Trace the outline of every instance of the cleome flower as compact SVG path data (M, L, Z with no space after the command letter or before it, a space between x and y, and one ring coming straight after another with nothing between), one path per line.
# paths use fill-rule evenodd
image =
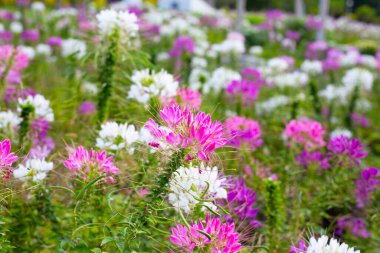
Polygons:
M336 239L332 238L328 238L328 237L324 235L317 239L316 240L314 236L310 238L308 247L307 247L306 251L298 251L301 253L360 253L360 250L355 250L354 248L350 248L347 244L343 243L339 243Z
M171 193L169 193L169 202L178 209L181 209L187 213L191 212L197 204L202 204L216 211L216 206L211 202L202 202L201 199L205 199L209 200L214 199L227 199L227 192L223 186L224 179L218 179L218 171L217 167L205 167L203 162L200 167L194 167L191 165L188 167L180 167L174 174L169 184Z
M102 175L107 176L106 181L110 183L114 182L112 175L119 173L119 169L114 165L113 161L113 157L107 157L106 151L96 151L91 148L90 151L86 150L83 146L79 146L74 150L69 150L69 155L68 159L63 162L64 166L74 173L76 175L84 180L86 180L97 177Z
M48 162L43 159L28 159L24 165L22 164L19 165L18 169L14 170L13 174L15 178L20 179L24 181L31 180L35 182L43 181L46 177L48 172L53 169L53 164L52 162Z
M323 139L323 135L326 133L322 126L319 122L306 119L302 119L300 120L293 120L289 122L286 126L284 133L285 137L291 140L296 143L302 144L306 148L316 148L325 146L325 142Z
M367 156L367 152L363 150L364 146L361 143L359 139L354 138L350 138L346 136L342 135L334 137L330 140L330 141L327 148L334 154L339 157L339 165L341 165L346 161L350 162L348 163L353 163L357 165L360 165L360 159L365 157Z
M11 143L9 139L6 139L0 142L0 169L1 177L7 179L9 179L11 172L11 167L14 162L17 161L18 158L19 157L10 152L11 150Z
M261 132L260 127L257 121L251 120L252 119L236 116L234 116L227 119L224 125L230 137L230 138L227 144L239 149L246 147L250 150L254 150L258 147L262 145L263 142L261 138Z
M159 113L162 122L167 129L158 127L160 126L152 119L149 119L145 127L156 140L148 144L158 149L160 141L163 141L170 145L172 149L184 149L187 153L186 160L193 160L196 156L201 160L208 161L213 151L217 148L223 147L226 143L226 139L224 136L223 125L217 121L212 122L210 115L199 111L195 116L189 109L176 105L172 105L170 106L165 106Z
M50 106L50 101L48 100L43 96L39 94L38 94L34 96L30 95L25 99L19 98L18 100L19 104L18 111L20 112L22 107L28 104L32 105L34 109L34 113L37 118L39 118L37 117L43 118L49 122L55 121L54 120L54 116L53 111Z
M241 245L239 242L239 234L235 230L234 223L223 223L218 217L211 218L207 216L204 222L200 221L197 223L190 224L189 228L178 224L176 227L172 228L172 234L170 237L170 241L179 247L177 252L206 252L217 253L221 252L236 253L241 249ZM203 234L201 232L208 234L210 238Z
M139 132L134 129L136 128L132 125L124 124L118 124L115 122L107 122L101 126L101 130L99 132L99 136L96 140L96 146L102 149L119 150L127 147L129 153L132 154L134 153L134 149L133 144L138 141L139 137Z
M120 34L120 38L126 40L132 37L136 36L139 29L137 22L137 18L135 14L124 11L117 11L108 9L110 10L103 10L95 16L97 20L99 30L101 35L106 37L110 36L117 29Z

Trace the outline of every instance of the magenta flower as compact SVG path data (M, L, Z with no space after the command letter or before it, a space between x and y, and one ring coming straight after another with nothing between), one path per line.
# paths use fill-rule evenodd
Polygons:
M241 100L241 102L245 105L249 105L257 99L259 92L260 88L260 84L256 82L250 82L246 80L242 79L244 80L232 80L226 88L226 92L229 97L234 99Z
M0 170L3 175L3 178L8 179L10 179L9 178L11 174L11 167L14 162L17 161L18 158L19 157L10 152L11 150L11 143L9 139L6 139L0 142L0 166L1 170Z
M302 119L300 120L293 120L287 124L284 133L285 137L296 143L302 144L306 148L316 148L325 146L325 141L323 139L323 135L326 133L322 126L319 122L306 119Z
M289 39L297 41L301 36L301 34L300 33L296 31L288 30L286 33L286 37Z
M241 223L242 222L247 220L252 228L256 228L260 226L260 222L256 220L256 216L258 212L258 208L254 208L253 206L255 203L255 192L251 189L245 186L244 179L231 178L227 183L229 187L227 196L228 206L231 213L237 215Z
M177 37L173 44L172 48L170 49L169 53L172 58L176 58L179 57L185 53L191 54L194 53L195 49L195 45L191 37L182 35L178 37Z
M312 30L316 30L320 28L321 28L322 24L322 21L318 18L313 16L309 16L305 23L305 27L308 29Z
M253 151L258 147L262 145L263 142L261 138L261 131L258 122L244 117L235 116L227 119L224 125L226 129L229 139L228 144L238 149L245 147Z
M48 38L46 43L51 46L61 46L63 41L62 38L58 37L52 37Z
M361 127L366 128L370 127L369 126L369 121L367 117L366 116L356 112L354 112L351 114L351 118L354 124Z
M267 11L266 10L265 17L266 15L266 19L271 20L278 20L282 19L283 15L282 11L277 9L272 9Z
M370 235L369 231L366 228L366 224L364 220L360 218L348 217L342 217L344 218L339 218L337 222L337 228L335 231L336 234L341 236L343 235L345 230L349 230L351 234L357 237L366 238L368 238Z
M180 99L180 103L184 106L188 106L193 109L198 110L200 109L201 103L201 95L199 91L191 89L192 88L183 88L178 90L178 94Z
M207 216L205 222L192 223L189 228L186 227L179 224L176 227L172 228L172 234L170 237L171 242L179 247L180 252L192 252L195 250L200 250L205 248L210 249L210 253L235 253L239 252L241 245L239 242L239 234L235 230L233 223L222 223L219 218L211 218ZM202 231L210 235L211 239L210 239L203 234L197 231Z
M349 163L353 163L357 165L360 165L360 159L365 157L367 156L367 152L363 150L364 146L365 145L361 144L360 140L353 138L351 139L346 136L340 135L342 136L337 136L331 139L327 148L334 154L339 158L339 165L342 165L347 159Z
M188 160L194 159L195 156L202 160L209 160L211 153L217 148L224 146L226 142L224 135L223 127L221 123L217 121L212 122L211 116L202 112L198 112L195 116L188 108L182 108L178 105L173 105L169 106L165 106L164 109L159 112L161 119L165 127L159 127L157 123L152 119L149 119L145 127L150 133L156 141L149 142L149 145L153 147L160 147L159 142L167 143L173 149L186 149Z
M38 41L40 37L39 31L34 29L30 30L27 30L22 32L21 35L22 39L26 42L33 42L33 43Z
M325 155L318 151L310 152L306 150L303 150L296 158L296 160L298 163L306 168L307 168L313 164L317 164L320 168L324 169L328 169L330 167L329 160L329 156L327 155Z
M289 252L292 253L303 253L307 251L307 247L305 241L303 240L301 240L298 245L291 245L291 248Z
M68 159L63 162L64 166L77 175L85 180L89 178L93 178L102 175L109 176L111 177L107 177L107 181L113 182L112 174L119 174L119 169L113 164L113 157L107 157L106 151L96 151L91 148L90 151L86 150L83 146L80 146L75 149L75 151L69 149L69 155Z
M93 115L95 113L96 109L96 105L93 103L88 101L84 101L80 106L78 110L78 113L82 115Z
M328 46L326 42L324 41L313 41L315 42L311 42L307 45L307 49L305 53L305 57L311 59L318 59L323 58L325 52L328 48Z
M7 83L13 83L20 82L21 80L20 75L21 77L21 70L26 67L28 66L29 62L28 56L20 50L13 47L14 46L8 45L4 45L0 47L0 75L3 75L3 71L4 71L8 70L6 78ZM11 63L10 67L8 65Z
M362 171L361 178L359 178L356 182L356 193L357 207L362 208L370 204L372 194L377 191L380 190L380 170L376 168L367 168Z

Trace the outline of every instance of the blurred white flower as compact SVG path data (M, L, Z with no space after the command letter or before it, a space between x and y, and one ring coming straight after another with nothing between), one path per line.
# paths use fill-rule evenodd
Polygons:
M40 55L50 56L52 52L52 50L50 46L46 44L38 44L36 48L36 53Z
M229 83L233 80L241 80L241 76L238 72L222 67L220 67L213 71L213 72L210 79L203 85L203 93L207 94L208 93L212 90L215 92L219 92L227 87Z
M28 104L32 105L34 108L34 113L37 117L41 117L50 122L54 121L54 115L52 110L50 106L50 101L46 99L45 99L42 95L38 94L34 96L29 95L26 99L19 98L18 101L19 104L18 111L21 112L21 107L19 106L24 106Z
M36 182L44 180L46 177L48 172L53 169L53 163L38 159L28 159L25 164L26 165L20 164L18 168L13 171L13 174L15 178L25 181L29 179L32 179L32 181Z
M322 73L323 69L322 67L322 63L320 61L316 60L306 60L302 63L301 68L301 70L306 73L312 75L314 75Z
M64 40L62 44L62 55L65 57L67 57L75 54L75 58L81 58L86 54L87 48L86 44L83 41L75 39L66 39L68 40Z
M45 10L45 4L42 2L36 1L38 2L33 2L31 5L31 9L35 11L39 11L40 12Z
M7 111L0 112L0 129L4 130L6 133L13 132L22 120L17 114L9 110Z
M363 89L367 91L371 91L373 85L374 79L374 77L372 73L367 70L360 68L354 68L349 70L345 73L345 74L342 79L342 82L345 87L351 91L353 91L356 86L358 86Z
M347 244L344 243L340 244L336 239L332 238L329 239L327 236L323 235L317 240L313 237L311 237L309 241L309 245L305 253L360 253L360 250L355 250L354 248L350 248Z
M269 98L268 100L262 102L256 103L255 108L257 113L261 115L263 114L267 114L271 112L278 107L289 104L290 100L287 96L280 95Z
M23 30L23 25L19 22L14 21L14 23L13 21L10 25L10 31L13 33L20 34Z

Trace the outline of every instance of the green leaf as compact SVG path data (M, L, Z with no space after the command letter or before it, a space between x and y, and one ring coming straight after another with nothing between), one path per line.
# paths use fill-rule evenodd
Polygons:
M102 246L110 242L114 241L114 238L112 237L106 237L102 240L101 245Z

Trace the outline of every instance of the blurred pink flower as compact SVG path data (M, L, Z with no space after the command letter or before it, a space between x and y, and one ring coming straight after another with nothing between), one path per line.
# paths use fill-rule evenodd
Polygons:
M323 135L326 133L322 126L319 122L306 119L302 119L300 120L293 120L288 123L285 128L284 134L286 138L296 143L302 144L306 148L317 148L325 146L325 142L323 139Z
M6 176L2 176L6 179L9 179L11 172L11 167L14 162L17 161L18 158L19 157L10 152L11 150L11 143L9 139L6 139L0 142L0 166L2 175L4 172Z

